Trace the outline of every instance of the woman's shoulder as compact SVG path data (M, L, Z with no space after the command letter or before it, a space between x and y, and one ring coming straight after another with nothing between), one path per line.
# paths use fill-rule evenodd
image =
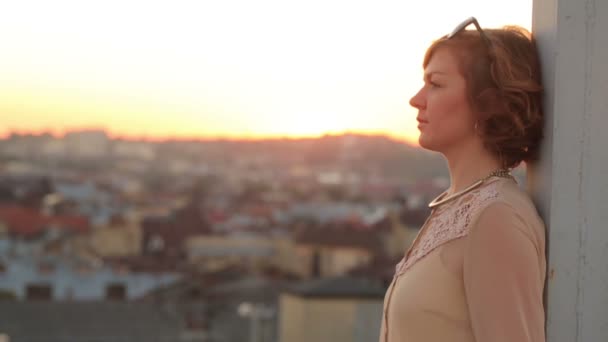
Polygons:
M485 216L484 222L492 221L511 222L514 229L518 229L527 235L538 244L544 244L545 229L545 225L528 193L515 182L511 180L503 180L495 183L491 189L492 195L477 212L474 226L478 224L480 217Z
M502 203L508 206L518 214L526 216L540 218L537 209L530 196L519 184L511 180L505 180L497 184L496 194L494 201L500 203Z

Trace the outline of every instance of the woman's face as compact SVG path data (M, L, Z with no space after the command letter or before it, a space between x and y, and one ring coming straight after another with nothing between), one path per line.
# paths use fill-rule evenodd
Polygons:
M410 101L410 104L418 110L417 120L419 123L418 127L420 131L419 143L423 148L447 154L450 150L464 146L473 139L477 138L475 131L475 119L467 97L466 88L466 80L459 70L458 61L448 48L439 48L434 53L424 71L424 85Z

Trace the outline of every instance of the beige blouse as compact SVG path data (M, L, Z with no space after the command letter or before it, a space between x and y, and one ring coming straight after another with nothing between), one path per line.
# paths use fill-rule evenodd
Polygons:
M515 342L545 342L543 295L546 270L544 225L528 196L513 180L504 178L492 178L481 186L457 199L443 204L433 210L405 257L397 266L395 276L385 296L380 342Z

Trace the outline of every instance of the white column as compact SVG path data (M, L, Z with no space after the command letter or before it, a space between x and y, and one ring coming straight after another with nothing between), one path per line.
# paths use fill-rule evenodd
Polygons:
M545 110L547 121L542 161L529 168L530 188L548 227L547 336L548 342L579 342L608 341L608 0L534 0L533 31L538 41L543 67L543 78L546 91Z

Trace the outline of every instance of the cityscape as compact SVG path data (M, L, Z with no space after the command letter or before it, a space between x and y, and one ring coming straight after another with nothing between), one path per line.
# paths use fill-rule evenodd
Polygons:
M102 129L69 131L61 137L49 133L27 134L12 133L0 141L0 298L0 332L12 341L306 341L321 338L337 341L367 341L377 338L384 294L397 264L428 214L426 204L449 184L442 158L412 145L383 136L354 134L328 135L317 138L248 140L175 140L157 141L114 138Z

